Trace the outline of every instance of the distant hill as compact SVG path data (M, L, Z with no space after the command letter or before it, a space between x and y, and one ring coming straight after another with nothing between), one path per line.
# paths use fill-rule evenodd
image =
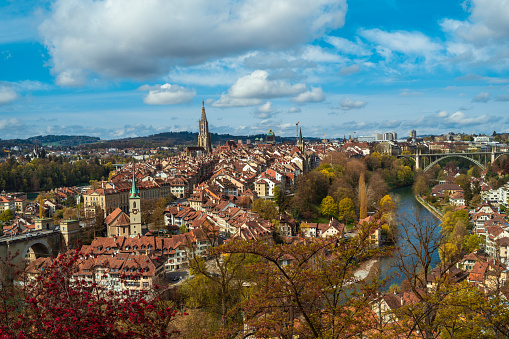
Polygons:
M142 137L118 139L114 140L102 141L98 144L88 144L84 146L87 148L94 148L98 147L105 148L117 148L121 149L126 148L134 148L138 147L143 148L150 148L164 146L170 147L175 146L190 146L197 145L198 133L194 132L166 132ZM265 140L266 134L260 134L245 136L238 136L227 134L223 134L211 133L211 141L213 145L224 144L230 140L239 141L237 140L247 141L248 139L254 142L255 138L262 138ZM294 142L296 138L280 137L276 136L276 142Z
M90 143L96 143L100 141L100 138L96 137L84 136L55 135L47 135L45 136L38 136L32 137L25 139L20 139L0 140L0 146L5 147L10 147L20 145L32 145L45 146L49 145L54 146L68 147L72 147Z
M171 147L172 146L191 146L197 144L198 133L192 132L166 132L142 137L127 138L110 140L102 140L98 137L82 136L56 135L37 136L24 139L20 139L0 140L0 147L6 148L23 145L28 146L46 146L50 145L56 147L74 147L91 149L96 148L151 148L163 146ZM245 136L239 136L227 134L223 134L211 133L211 141L213 145L224 144L230 140L245 142L250 139L252 143L257 138L266 138L266 134L260 134ZM284 137L276 136L276 142L295 142L295 137ZM304 138L307 140L318 140L318 138Z

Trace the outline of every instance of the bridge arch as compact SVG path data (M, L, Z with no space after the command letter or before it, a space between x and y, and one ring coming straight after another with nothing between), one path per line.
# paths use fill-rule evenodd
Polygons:
M34 260L40 257L47 257L51 255L52 251L50 246L45 239L35 239L27 244L23 250L21 258L30 260Z
M457 154L443 154L445 155L439 157L425 167L423 171L426 172L430 169L436 164L442 160L447 158L451 158L458 157L466 159L470 161L476 165L482 169L480 170L485 170L485 166L482 163L475 159L469 157L465 155Z

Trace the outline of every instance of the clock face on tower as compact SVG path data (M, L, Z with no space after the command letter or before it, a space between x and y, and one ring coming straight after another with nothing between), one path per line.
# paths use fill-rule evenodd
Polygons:
M132 213L133 211L133 214L137 214L138 212L138 210L137 209L133 209Z

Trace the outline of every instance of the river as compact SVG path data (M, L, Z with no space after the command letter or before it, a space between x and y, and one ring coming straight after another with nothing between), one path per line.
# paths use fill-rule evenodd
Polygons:
M401 222L408 222L412 223L416 221L416 215L418 215L422 218L430 218L435 222L440 223L440 220L437 218L425 208L416 200L411 187L404 187L391 190L391 195L397 206L397 216L400 221L397 225L399 231L402 226ZM387 288L394 284L400 284L404 278L402 275L398 275L398 269L394 267L394 258L389 257L381 259L377 265L380 273L380 277L383 278L390 277L387 283ZM409 245L404 243L399 237L396 241L396 245L401 247L404 252L409 251ZM439 263L440 259L437 251L434 251L432 258L433 262L432 267ZM401 221L405 219L407 221Z

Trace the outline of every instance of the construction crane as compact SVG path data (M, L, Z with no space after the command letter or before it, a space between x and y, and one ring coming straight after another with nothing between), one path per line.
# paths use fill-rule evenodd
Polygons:
M5 150L3 151L8 153L8 158L10 158L10 154L11 156L10 151L11 150Z
M296 134L297 142L299 141L298 138L299 140L298 126L300 122L299 120L296 124Z

